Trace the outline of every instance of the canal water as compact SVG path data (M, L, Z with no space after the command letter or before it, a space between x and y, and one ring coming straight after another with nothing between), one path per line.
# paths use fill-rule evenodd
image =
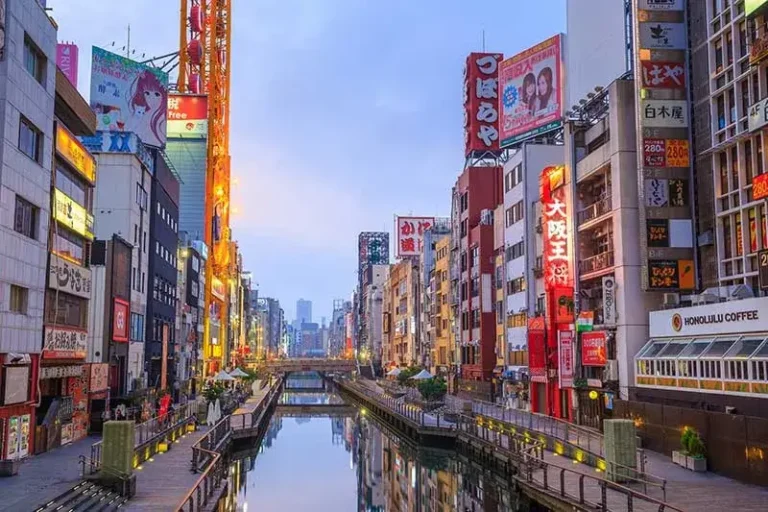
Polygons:
M357 408L347 416L323 417L291 417L276 412L260 445L234 460L230 468L232 485L227 496L220 504L220 510L262 512L280 511L379 512L510 512L527 511L536 512L548 510L516 492L512 484L452 452L419 447L389 432L386 426ZM344 404L343 399L330 390L311 392L306 389L299 393L288 391L279 399L281 404Z

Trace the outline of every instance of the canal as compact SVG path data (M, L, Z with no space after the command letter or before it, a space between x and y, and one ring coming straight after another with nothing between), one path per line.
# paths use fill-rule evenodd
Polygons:
M415 446L408 439L401 439L363 409L353 408L344 416L305 416L293 417L279 406L259 446L234 455L230 469L232 486L220 505L220 511L300 511L445 512L452 511L535 512L548 510L518 493L511 482L450 451ZM344 400L331 389L324 388L321 380L298 375L286 383L286 392L280 397L280 404L344 404Z

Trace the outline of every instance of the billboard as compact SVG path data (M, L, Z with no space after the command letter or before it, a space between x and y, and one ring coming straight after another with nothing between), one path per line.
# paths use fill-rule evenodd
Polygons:
M422 252L424 232L434 225L434 217L403 217L397 216L395 221L397 250L395 255L400 258L419 256Z
M545 287L550 291L571 287L573 282L573 278L570 263L570 253L568 245L569 237L569 221L567 212L564 182L553 180L553 176L560 176L565 166L552 166L544 169L541 174L540 181L541 190L540 195L542 207L542 224L544 228L543 254ZM552 189L552 183L561 183L556 189Z
M203 95L194 95L170 94L168 100L168 110L167 137L193 137L206 138L208 130L208 105L207 96Z
M114 300L112 326L112 340L118 342L127 342L129 339L129 325L130 307L128 302L115 298Z
M50 258L49 269L48 286L52 289L61 291L87 299L91 298L92 281L91 270L72 263L51 253Z
M56 65L74 86L77 87L78 77L79 51L78 46L73 43L58 43L56 49Z
M558 370L559 386L562 388L573 387L574 369L573 331L569 330L560 330L558 333L558 351L559 363Z
M683 63L679 62L655 61L649 61L641 60L641 70L642 86L646 88L661 88L684 89L686 85L686 75Z
M84 359L86 356L88 333L83 331L64 327L55 327L45 326L44 331L44 344L43 359Z
M643 143L643 155L645 167L680 167L682 168L690 166L690 152L689 141L686 139L674 139L644 138Z
M759 200L768 197L768 173L766 173L755 176L752 181L753 189L752 188L753 196L753 200Z
M90 96L91 106L97 116L97 131L125 131L134 132L147 146L164 147L166 139L166 122L168 102L168 75L158 69L147 66L93 46Z
M607 362L606 335L605 331L594 331L590 332L582 333L581 338L582 345L581 360L582 365L587 366L605 366Z
M749 16L766 3L766 0L745 0L744 5L746 15Z
M498 77L499 71L499 64L504 55L489 53L471 53L466 59L464 71L464 122L465 156L477 151L495 151L499 149Z
M501 89L500 108L501 114L500 133L501 147L506 147L558 128L562 125L564 89L562 79L563 35L559 34L503 61L499 69L499 80Z

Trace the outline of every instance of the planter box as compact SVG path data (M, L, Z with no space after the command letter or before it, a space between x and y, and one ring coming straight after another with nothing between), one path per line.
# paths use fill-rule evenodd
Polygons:
M705 458L697 458L686 456L686 462L685 467L690 470L696 472L707 472L707 462Z
M22 464L22 460L0 460L0 477L7 477L17 475Z
M682 452L676 450L672 452L672 462L683 467L686 467L686 455Z

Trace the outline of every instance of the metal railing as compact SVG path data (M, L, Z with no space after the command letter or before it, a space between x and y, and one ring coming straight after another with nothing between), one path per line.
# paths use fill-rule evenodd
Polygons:
M589 221L608 213L612 210L612 198L610 194L598 200L581 210L577 214L577 225L581 225Z
M597 271L614 266L614 250L609 250L604 252L603 252L584 259L579 262L579 268L581 273L587 273Z
M233 414L229 416L230 422L230 428L233 430L240 430L253 428L258 426L262 418L261 417L266 408L272 403L276 395L279 395L283 390L283 384L279 383L273 387L269 391L256 406L252 411L238 414Z

